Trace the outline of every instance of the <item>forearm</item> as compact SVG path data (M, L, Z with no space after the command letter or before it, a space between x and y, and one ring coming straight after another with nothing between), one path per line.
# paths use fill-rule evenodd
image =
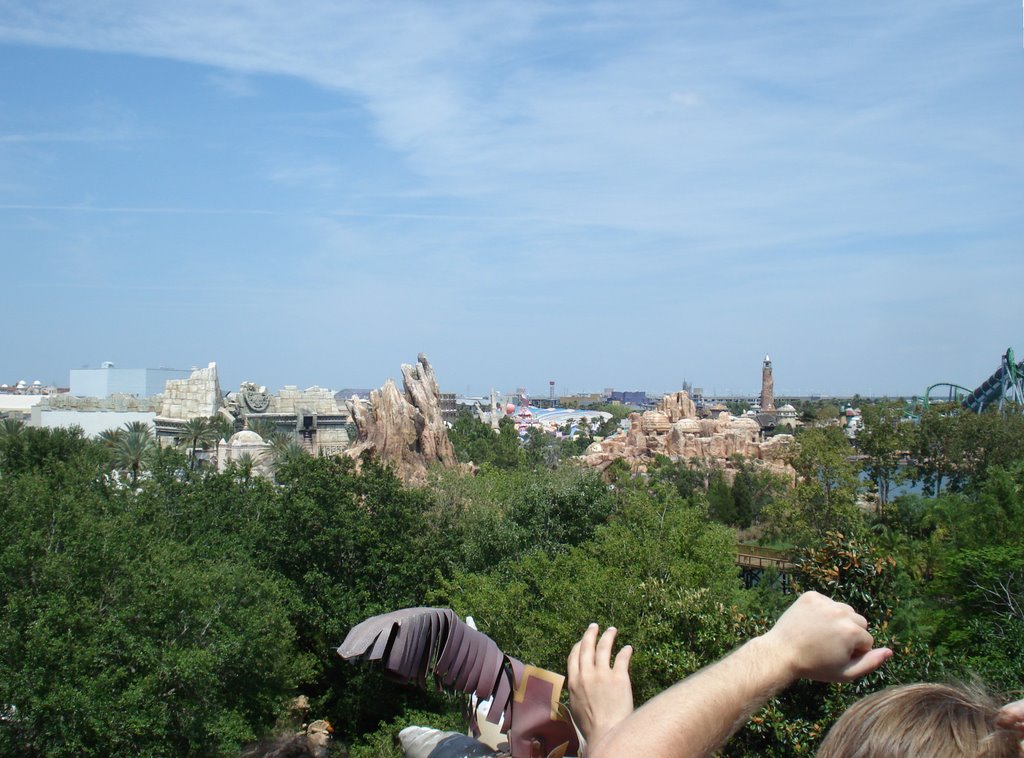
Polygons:
M758 708L774 694L792 683L796 677L791 666L762 636L748 642L724 659L703 669L655 697L618 725L588 750L588 758L627 758L634 755L646 758L685 758L710 755Z

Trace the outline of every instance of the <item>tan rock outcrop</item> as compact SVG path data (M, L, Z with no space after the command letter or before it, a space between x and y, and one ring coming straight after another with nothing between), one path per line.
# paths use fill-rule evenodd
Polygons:
M795 444L795 439L792 435L786 434L778 434L770 438L760 445L760 451L762 460L775 462L785 462L794 450Z
M668 432L671 426L671 422L667 414L657 410L652 411L647 411L642 414L641 421L641 428L646 433L659 433Z
M435 465L451 468L459 466L442 417L440 407L440 394L435 374L425 355L419 354L416 366L402 364L403 392L399 392L391 378L380 389L371 391L369 402L355 397L346 402L357 429L357 441L344 453L357 460L365 452L369 451L381 460L394 466L397 474L406 482L421 483L426 479L428 468Z
M682 419L696 419L697 415L696 406L686 391L680 391L678 392L666 395L658 403L657 410L664 413L668 416L669 421L673 423Z
M734 455L791 479L796 475L787 461L793 444L791 435L778 435L762 442L760 438L760 427L756 419L749 417L733 417L726 411L716 412L712 418L697 419L696 409L685 391L665 396L654 411L630 414L628 431L591 445L580 458L581 463L603 471L616 460L624 460L633 471L645 471L658 455L684 461L697 460L722 469L731 474L735 466Z
M673 423L673 430L679 434L694 434L699 435L701 431L700 423L694 419L689 418L685 418Z

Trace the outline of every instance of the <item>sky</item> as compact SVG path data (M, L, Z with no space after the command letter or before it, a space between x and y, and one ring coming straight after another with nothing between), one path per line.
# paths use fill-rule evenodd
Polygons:
M974 387L996 369L1007 346L1024 353L1024 45L1021 3L949 0L850 3L647 0L640 2L274 2L270 0L1 0L0 5L0 283L4 313L0 378L67 385L69 369L113 361L118 367L192 367L216 361L225 390L247 379L269 386L375 387L426 352L445 391L473 394L524 387L534 394L620 389L674 392L686 380L716 395L757 391L764 354L774 359L776 394L913 394L940 380Z

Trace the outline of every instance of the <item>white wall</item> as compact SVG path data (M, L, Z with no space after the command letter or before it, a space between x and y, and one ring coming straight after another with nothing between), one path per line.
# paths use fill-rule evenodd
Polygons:
M139 421L147 423L153 428L153 421L156 416L156 412L126 411L80 411L60 409L53 409L34 407L32 411L32 426L50 428L80 426L88 437L95 437L102 431L113 428L121 428L128 422Z
M40 395L20 395L0 394L0 412L14 411L23 413L28 411L42 400L46 396Z

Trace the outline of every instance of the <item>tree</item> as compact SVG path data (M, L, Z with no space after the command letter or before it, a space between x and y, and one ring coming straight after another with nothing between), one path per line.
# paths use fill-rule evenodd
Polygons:
M617 432L622 421L635 411L633 407L619 403L591 403L581 407L585 409L609 413L611 417L600 423L593 431L593 436L603 438L607 437Z
M85 437L82 427L39 428L26 426L15 420L7 419L7 423L0 431L0 472L11 476L34 471L51 472L60 467L65 461L87 453L96 457L101 451Z
M10 417L5 417L0 422L0 440L5 440L18 437L26 427L25 423L22 420Z
M242 482L247 484L252 480L257 462L250 452L245 452L229 463L228 471Z
M982 479L968 479L963 492L943 494L933 498L900 496L888 525L899 532L881 535L896 548L918 582L915 625L962 676L982 676L989 684L1002 688L1016 688L1024 675L1024 593L1024 553L1019 542L1024 526L1024 463L1018 462L1008 467L995 466L988 468ZM997 438L985 443L995 445Z
M575 446L567 440L570 444L568 448L563 447L559 440L550 434L545 433L541 428L534 426L529 429L523 444L524 455L526 462L534 466L543 466L549 468L557 468L564 455L576 455Z
M294 462L303 457L310 457L307 450L294 439L278 432L268 440L270 456L276 469Z
M210 418L212 428L214 433L213 438L214 443L220 440L229 440L236 431L234 422L223 415L219 414Z
M137 421L126 422L125 429L128 433L137 432L142 433L147 432L152 434L153 428L149 422L135 420Z
M799 476L796 487L787 495L778 497L763 510L764 522L772 535L806 545L832 531L855 533L861 529L863 520L855 504L859 481L855 464L851 460L850 444L840 429L833 427L808 429L800 435L798 449L791 461Z
M826 422L833 421L839 418L842 412L840 407L832 403L825 402L815 412L815 419L822 422Z
M648 489L640 485L618 492L615 518L596 530L593 540L554 554L536 549L484 572L457 572L438 595L439 602L451 603L458 613L471 613L484 632L493 637L504 650L521 659L557 671L564 670L566 654L590 621L620 628L620 640L636 648L631 669L634 691L640 702L726 652L736 642L733 604L738 600L739 580L735 565L734 532L708 520L703 509L680 498L666 485Z
M724 752L728 755L810 756L835 719L856 699L890 684L940 679L947 675L943 665L921 641L913 637L896 638L891 623L905 600L901 595L904 579L894 559L871 542L848 537L836 532L829 532L815 545L799 552L795 580L800 591L813 590L850 605L867 620L876 645L890 646L899 653L877 672L848 684L841 685L802 681L770 700L731 741ZM772 621L756 611L745 620L745 637L766 631Z
M962 438L960 434L961 429L957 416L948 411L932 405L921 414L916 435L913 439L912 455L914 480L923 483L923 489L926 494L936 497L942 493L944 481L954 492L962 482L961 462Z
M0 420L0 470L6 467L9 459L14 455L14 451L20 446L22 435L26 427L23 420L7 417Z
M737 511L732 489L726 480L721 469L715 468L711 471L709 484L707 490L707 499L709 515L721 523L728 525L735 525L737 521Z
M896 480L901 468L901 456L908 451L912 443L912 427L904 421L902 407L892 404L878 405L872 404L864 407L863 412L864 428L859 431L857 438L857 447L866 457L865 469L878 491L878 515L882 517L884 508L889 501L889 496L892 483Z
M197 450L201 448L205 450L209 445L217 439L218 428L213 425L214 418L204 417L195 417L185 421L180 438L180 443L189 451L190 469L194 470L198 463Z
M524 458L522 447L515 424L512 420L506 417L500 420L498 434L492 462L495 467L508 470L517 468L522 465Z
M950 651L963 656L968 667L1003 688L1015 689L1024 677L1024 546L1003 544L970 549L951 554L937 575L932 591L940 601L939 623L935 624L937 642Z
M828 532L818 544L800 551L797 561L796 578L800 591L815 590L838 601L847 603L864 616L875 631L886 630L900 602L897 587L896 560L890 555L884 554L872 545L854 538L849 538L838 532Z
M133 489L137 484L140 473L145 467L156 446L150 427L141 428L132 428L127 424L125 431L118 439L112 451L112 455L114 466L130 475L130 485Z
M787 492L787 484L770 472L759 468L749 461L738 455L731 460L733 474L731 486L722 469L708 466L704 460L674 461L665 456L658 456L649 470L649 478L653 481L668 484L683 498L707 501L709 515L722 523L742 529L748 529L758 520L764 507Z
M808 430L800 439L798 452L792 462L805 487L802 493L810 506L811 520L819 534L842 527L841 521L854 501L859 482L855 466L850 459L851 451L848 441L837 427Z
M248 416L245 421L247 429L259 435L265 442L270 443L276 438L284 436L276 423L270 419L258 416Z
M733 461L735 467L735 475L732 486L732 495L736 516L735 526L746 530L759 520L762 510L788 489L786 482L770 472L759 468L748 461L736 456Z
M977 490L982 488L988 476L989 471L995 467L1009 467L1024 459L1024 415L1013 412L1000 414L996 408L991 408L980 414L968 413L957 416L958 453L962 461L963 486Z
M125 431L117 428L108 428L98 433L97 439L103 446L109 450L113 450L117 445Z
M698 459L693 459L689 461L673 461L666 456L660 455L655 458L654 464L650 469L650 476L653 481L662 482L671 486L679 496L685 499L692 499L696 494L706 492L710 485L711 470L705 461Z
M431 516L433 503L427 491L405 487L390 468L368 457L361 460L359 472L351 459L301 456L278 468L275 505L261 518L260 539L268 541L259 554L292 584L295 601L292 618L299 633L298 648L314 657L311 683L305 690L316 707L337 726L351 731L374 728L380 720L392 717L408 701L422 701L423 695L384 685L371 671L346 665L332 652L350 628L368 616L398 608L426 604L426 594L449 563L451 538Z
M935 513L936 531L945 549L939 556L933 582L926 588L934 609L933 640L940 648L963 658L967 666L998 686L1010 689L1019 687L1024 675L1024 552L1019 536L1024 528L1024 461L1006 467L990 467L983 480L960 495L942 498L938 502L944 506Z
M28 465L0 479L0 654L0 700L5 712L0 724L0 753L7 755L237 755L239 742L250 740L272 724L281 706L309 671L308 659L295 648L290 610L293 596L287 584L269 568L258 566L243 545L206 528L217 509L204 507L180 520L171 508L181 508L187 484L173 478L159 478L140 492L107 486L100 476L102 445L57 430L33 429Z
M572 466L553 469L503 471L488 467L471 478L453 470L438 476L431 482L431 491L440 511L434 518L451 537L454 554L449 558L462 569L471 572L483 571L505 562L514 562L533 549L555 555L592 538L597 527L607 521L615 506L613 495L595 471Z
M479 466L485 464L493 464L498 454L498 436L491 427L483 422L474 414L465 410L461 410L449 432L449 436L459 460L463 462L472 462Z

